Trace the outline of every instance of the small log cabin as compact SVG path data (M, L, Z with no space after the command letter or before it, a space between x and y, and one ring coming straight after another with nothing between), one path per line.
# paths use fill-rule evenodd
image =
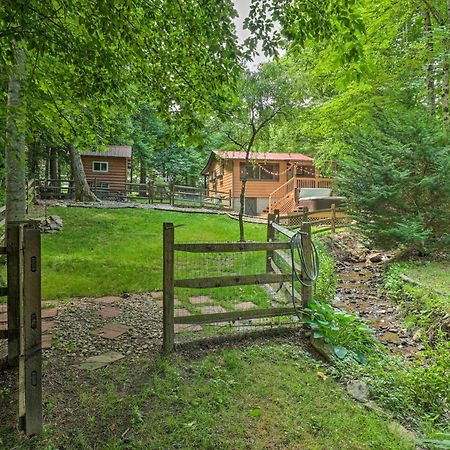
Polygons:
M296 210L298 202L298 193L301 188L331 188L332 179L319 177L311 157L298 153L251 153L249 163L245 165L245 152L233 151L212 151L207 163L202 172L205 177L205 182L211 196L222 193L229 193L232 199L232 208L239 211L240 201L241 181L245 175L247 179L245 198L245 213L249 215L258 215L278 210L282 213L288 213Z
M126 184L128 180L128 172L130 164L132 152L131 146L127 146L109 145L107 152L87 152L81 155L83 165L88 183L96 190L102 191L106 193L117 193L126 191Z

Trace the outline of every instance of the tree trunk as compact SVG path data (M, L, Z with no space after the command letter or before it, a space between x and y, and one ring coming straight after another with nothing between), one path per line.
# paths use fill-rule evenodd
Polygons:
M447 17L446 22L447 34L444 40L444 49L445 53L443 65L443 77L442 100L443 128L445 140L446 143L448 143L448 137L450 130L449 100L449 80L450 58L450 39L448 35L450 31L450 0L447 0Z
M147 170L146 163L142 158L140 161L140 173L139 184L140 182L139 191L139 195L142 196L146 196L146 192L147 174Z
M245 241L245 237L243 217L245 205L245 194L247 178L247 174L246 169L249 161L249 157L254 140L256 136L256 134L254 131L246 150L246 154L244 166L244 171L243 178L241 183L240 202L240 206L238 218L239 220L239 229L240 241Z
M430 115L433 116L435 115L436 108L435 77L433 64L434 60L433 49L433 37L432 32L430 12L428 11L424 11L424 30L426 37L426 45L428 56L429 62L427 68L427 75L426 75L428 106Z
M240 206L238 218L239 220L239 240L243 242L244 240L245 242L245 236L243 218L245 202L245 197L246 181L246 175L244 175L244 178L241 183L240 202ZM248 160L246 157L246 161Z
M53 147L51 148L50 149L50 176L51 180L50 184L52 188L52 191L53 195L59 196L60 192L60 183L58 177L58 160L57 149Z
M39 164L40 150L41 145L40 141L34 141L28 148L28 174L29 179L40 179L40 168Z
M71 162L74 185L75 195L75 200L78 201L88 201L86 202L100 201L97 197L91 190L87 182L80 154L75 148L73 144L69 144L69 153Z
M21 98L21 90L23 83L26 78L26 56L24 51L15 43L13 49L14 54L10 70L8 86L7 112L6 125L6 150L5 154L6 174L6 222L23 221L26 219L26 178L25 174L26 166L26 148L24 132L23 133L25 117L23 113L23 104Z
M443 124L445 140L448 142L448 136L450 129L449 103L449 67L450 65L448 56L447 55L444 61L443 72L443 79L442 102ZM447 44L448 51L446 52L450 51L450 46Z

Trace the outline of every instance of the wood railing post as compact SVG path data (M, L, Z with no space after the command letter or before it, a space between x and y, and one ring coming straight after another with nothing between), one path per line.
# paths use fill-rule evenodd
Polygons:
M42 377L41 312L41 237L39 229L26 226L23 229L23 290L21 310L21 325L19 371L19 427L28 435L34 435L40 433L42 429Z
M303 213L302 218L302 224L306 223L307 221L308 223L308 214L309 210L307 206L303 207L302 212Z
M331 233L334 234L335 234L336 224L336 205L333 203L331 206L331 212L332 216L331 221Z
M311 282L309 275L312 274L312 252L311 229L311 224L307 222L303 222L301 229L302 234L301 236L304 256L304 260L306 271L302 271L301 276L302 280L305 284L302 283L301 290L301 295L303 307L307 307L313 299L313 288L314 287L310 286Z
M171 223L164 223L163 226L163 352L166 354L173 351L174 345L174 225Z
M175 185L173 184L171 184L170 189L170 203L171 205L175 205Z
M272 223L275 219L275 214L271 213L268 214L267 223L267 242L271 242L274 241L275 237L275 230L272 225ZM266 271L268 272L272 272L271 259L272 261L273 255L273 250L267 250L266 255Z
M8 308L7 312L8 330L8 365L11 367L17 367L19 363L20 344L19 340L20 320L20 308L22 292L22 253L23 223L19 222L8 222L6 229L7 263L7 304Z
M150 179L147 184L147 191L149 205L151 203L153 203L153 191L152 182Z

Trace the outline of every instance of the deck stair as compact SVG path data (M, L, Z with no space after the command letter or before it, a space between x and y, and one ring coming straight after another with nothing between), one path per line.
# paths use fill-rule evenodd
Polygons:
M297 195L296 194L299 189L304 188L327 188L332 186L333 179L328 178L312 177L293 177L274 191L269 196L269 206L262 212L262 216L277 210L282 214L287 214L300 210L296 199Z

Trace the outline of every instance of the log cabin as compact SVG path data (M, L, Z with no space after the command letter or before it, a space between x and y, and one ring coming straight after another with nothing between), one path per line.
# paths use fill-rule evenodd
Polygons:
M87 181L96 192L103 192L106 196L109 194L118 194L126 191L126 184L128 180L128 172L130 164L132 152L131 146L127 146L109 145L107 152L85 152L81 157Z
M246 187L244 213L250 215L260 215L278 210L282 213L289 213L298 210L299 193L302 188L326 189L331 192L332 179L320 177L314 165L313 158L300 153L251 153L249 163L245 164L245 152L235 151L212 151L202 173L205 178L205 183L211 196L221 192L229 193L232 199L232 208L237 211L240 206L240 196L242 180L245 176L247 180Z

